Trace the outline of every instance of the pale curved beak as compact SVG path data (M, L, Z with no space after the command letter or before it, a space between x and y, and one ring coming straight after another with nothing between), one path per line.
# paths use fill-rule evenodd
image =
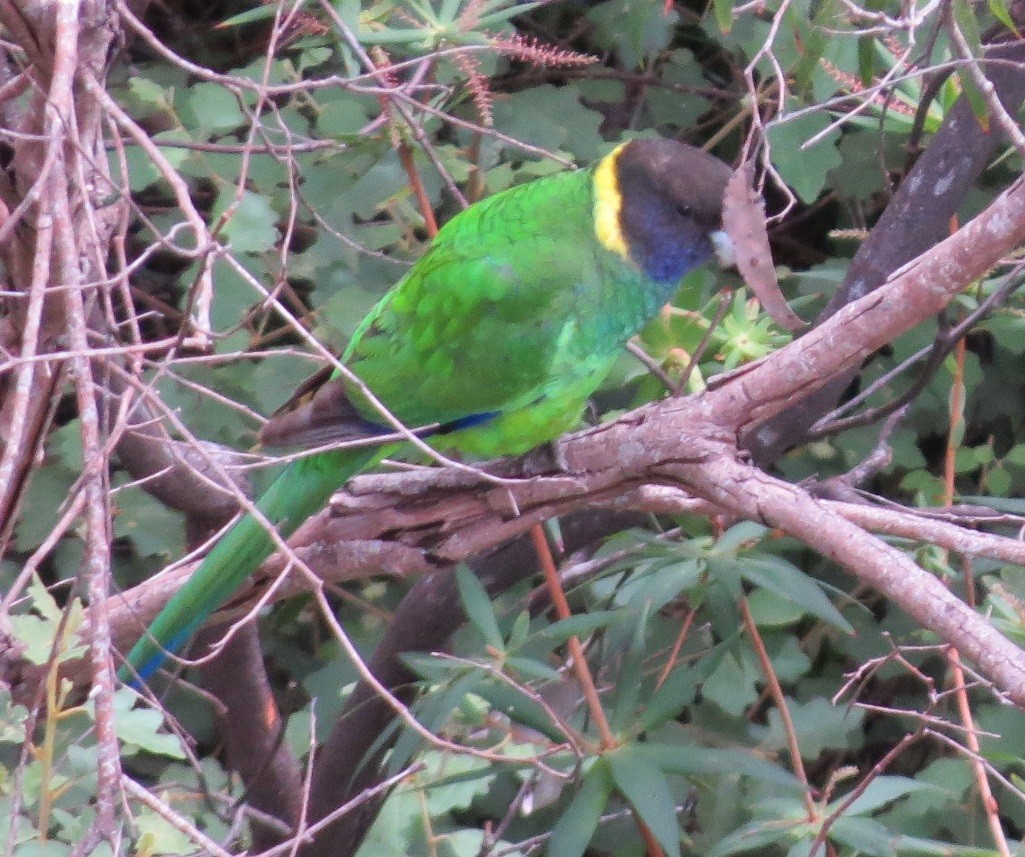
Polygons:
M710 237L715 255L721 267L726 268L736 265L736 253L734 243L724 230L717 230L711 233Z

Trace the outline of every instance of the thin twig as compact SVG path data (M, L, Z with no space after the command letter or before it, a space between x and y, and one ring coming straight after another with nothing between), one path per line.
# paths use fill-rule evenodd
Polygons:
M803 785L802 793L809 822L813 822L818 816L818 812L804 766L796 729L793 722L785 696L751 612L746 596L741 596L738 603L745 629L761 665L769 690L781 719L782 725L787 742L792 766L796 777Z

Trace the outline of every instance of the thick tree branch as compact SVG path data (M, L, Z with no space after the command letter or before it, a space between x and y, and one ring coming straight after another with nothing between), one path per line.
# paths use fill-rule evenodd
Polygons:
M976 120L970 100L963 95L945 117L944 123L904 179L866 241L859 248L846 273L844 280L821 315L819 323L855 300L882 286L902 265L923 254L948 234L951 220L989 162L1002 137L993 129L984 127ZM789 404L787 410L750 429L742 444L761 465L768 466L789 448L801 443L808 428L832 409L856 373L857 367L851 367L815 392ZM1025 61L1025 41L1020 39L988 47L985 58L999 61L983 66L998 98L1009 111L1015 112L1025 98L1025 77L1020 64ZM1019 1L1011 7L1011 14L1020 22L1025 8Z
M675 465L665 468L690 489L739 514L785 531L834 561L890 599L921 624L961 651L993 682L998 692L1025 708L1025 652L1002 635L932 575L913 562L908 554L871 535L802 489L772 477L730 455L727 447L719 455L711 455L704 466Z

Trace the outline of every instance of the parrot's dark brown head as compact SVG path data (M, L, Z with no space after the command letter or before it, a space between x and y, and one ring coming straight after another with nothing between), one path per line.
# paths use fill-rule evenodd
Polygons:
M644 139L627 142L605 157L595 168L595 235L605 247L630 259L653 279L664 282L677 282L687 272L717 256L723 265L731 262L729 241L722 229L723 198L732 170L719 159L694 147L665 139Z

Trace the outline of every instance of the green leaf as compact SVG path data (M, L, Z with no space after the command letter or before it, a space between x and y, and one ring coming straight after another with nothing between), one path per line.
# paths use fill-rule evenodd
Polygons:
M132 101L138 103L130 105L135 109L148 108L154 111L168 111L173 109L173 92L146 77L132 76L128 82L128 90Z
M671 857L680 855L680 829L677 821L675 804L666 779L657 767L653 767L650 754L635 745L628 744L605 754L613 781L618 789L634 808L640 818Z
M678 88L691 87L700 92L707 82L703 67L692 51L683 49L666 51L660 58L660 77L665 87L650 87L644 95L650 122L669 137L675 131L693 128L711 107L710 100L692 93L682 99ZM588 104L597 101L612 101L621 102L626 96L621 93L610 94L606 97L596 98L589 93L584 93L582 80L579 84L582 92L588 96ZM593 87L598 84L623 86L616 81L593 81Z
M355 99L339 99L323 106L317 117L317 129L319 133L327 137L338 139L348 138L356 134L367 124L369 117L363 105Z
M728 35L732 29L733 23L733 5L732 0L713 0L713 10L716 22L723 34Z
M180 556L185 552L185 533L181 514L173 511L137 486L119 487L116 496L117 500L116 515L114 519L114 532L117 537L131 538L140 557L159 556L168 558Z
M423 815L423 808L419 792L413 789L399 787L385 802L357 853L357 857L405 857L416 852L414 841L417 837Z
M530 636L530 616L528 611L523 610L518 613L507 639L507 648L512 651L518 650L526 644Z
M279 236L276 227L278 216L271 207L267 198L248 190L244 190L228 221L224 224L219 234L229 242L233 250L242 253L259 253L273 248ZM226 188L219 196L213 215L216 220L235 203L235 188Z
M28 482L23 501L24 510L17 523L16 544L20 551L28 552L33 550L49 536L57 520L58 512L66 502L78 478L78 469L73 462L66 462L63 455L57 454L35 473L33 478ZM75 447L80 448L77 432L80 423L76 420L59 430L64 435L73 434ZM51 450L54 438L49 443Z
M767 588L756 588L748 596L749 606L756 625L761 629L779 628L795 624L804 617L805 611L791 600L782 597Z
M534 729L558 744L565 741L566 737L542 705L506 683L483 682L473 690L476 694L490 703L496 711L504 714L516 723Z
M636 68L641 66L650 58L668 46L679 17L675 10L666 15L662 4L654 2L639 3L634 0L607 0L589 11L586 17L596 27L595 36L600 44L616 51L625 68Z
M728 855L759 850L769 850L765 847L778 843L785 848L793 839L793 827L779 822L767 823L758 821L750 823L733 831L718 841L706 852L705 857L724 857Z
M154 184L164 184L166 180L163 173L153 162L147 153L139 147L126 148L125 157L131 191L140 191ZM172 168L181 170L190 158L190 152L188 148L180 146L160 146L162 142L174 142L191 143L195 142L188 132L181 129L174 128L152 136L153 142L157 144L161 153ZM113 169L115 176L120 173L120 165L115 165Z
M136 845L140 854L187 854L195 851L196 843L186 834L173 825L169 820L147 808L143 807L133 815L139 832L139 836Z
M638 732L651 730L674 717L686 706L693 702L698 688L718 667L722 659L727 652L732 641L723 641L692 666L678 666L672 670L661 686L651 697L640 715L637 728Z
M194 137L206 137L229 132L244 125L247 119L240 106L237 98L229 89L220 84L202 82L189 87L184 96L180 100L180 112L183 125L191 131Z
M997 496L1006 496L1010 491L1012 487L1012 478L1010 474L1004 467L998 465L987 471L985 479L987 489Z
M277 6L262 4L256 7L229 17L217 25L221 28L241 26L248 24L260 23L274 19L277 12ZM301 5L308 5L304 3Z
M531 0L531 2L519 2L519 0L512 0L508 3L509 8L501 9L499 3L483 3L483 10L479 26L483 29L489 28L505 22L516 16L527 13L541 5L542 0ZM493 8L499 10L494 12L486 11ZM500 5L504 7L507 3L503 0Z
M485 675L484 671L478 668L472 668L450 684L422 697L415 706L418 721L429 730L436 731L441 729L462 702L468 693L476 692L481 685ZM412 758L423 740L419 732L410 728L403 727L390 755L388 762L390 772L395 773Z
M701 583L701 577L705 567L703 563L693 558L687 558L677 562L671 562L662 567L644 568L644 573L631 576L620 588L616 596L617 605L631 605L637 610L647 605L649 612L656 612L680 596L681 592L691 591Z
M993 497L977 495L958 495L958 502L987 506L999 512L1004 512L1021 515L1025 513L1025 499L1009 497Z
M533 639L549 647L553 648L566 642L572 636L583 638L588 636L597 630L608 627L615 621L622 618L622 611L612 610L596 610L587 613L575 614L557 621L535 633Z
M164 723L164 714L153 709L144 707L135 707L137 696L124 688L115 692L114 703L116 712L115 727L118 738L129 747L127 753L132 754L137 748L159 756L182 760L187 758L178 736L160 731Z
M71 599L67 607L67 619L63 619L63 613L37 575L33 575L32 581L27 589L30 604L34 612L10 615L7 620L12 633L24 648L23 654L26 660L37 665L47 664L54 653L55 637L59 633L64 647L58 654L61 662L81 655L86 647L75 635L84 620L84 607L78 598Z
M988 0L988 7L991 13L1010 31L1014 33L1016 37L1021 38L1021 34L1016 24L1009 11L1009 5L1003 0Z
M607 761L600 757L585 774L579 790L554 826L547 850L550 857L582 857L596 829L612 793L612 780Z
M764 525L751 521L741 521L731 527L716 540L715 551L719 554L732 554L756 545L760 543L770 529ZM734 304L735 308L740 300L743 305L743 298L735 295Z
M860 79L863 86L868 87L872 85L875 74L875 61L876 53L874 36L865 35L858 39L858 55Z
M558 681L561 677L561 672L536 659L514 656L507 656L504 662L508 670L528 679L548 681Z
M970 473L982 466L989 464L994 459L992 447L987 444L978 446L972 447L960 446L955 452L955 471L960 474ZM961 443L960 439L956 442Z
M475 799L488 792L497 774L496 769L485 760L476 757L455 755L450 753L431 752L424 755L427 766L427 776L431 782L426 795L426 802L431 814L436 816L457 809L467 809Z
M811 615L847 633L853 633L853 628L821 590L817 582L792 564L781 558L766 554L738 556L735 561L737 568L742 576L750 582L767 588L777 595L802 607Z
M975 10L967 0L953 0L952 8L957 25L967 42L973 57L979 57L982 52L982 41Z
M702 694L705 699L716 704L726 713L739 718L758 695L756 683L762 679L762 675L757 669L755 662L740 649L732 649L723 654L713 671L703 683Z
M826 749L848 749L858 744L861 733L864 714L862 710L833 705L827 698L815 697L804 703L791 699L787 700L790 714L796 731L800 738L800 746L805 758L813 759ZM787 746L784 727L778 710L774 708L769 711L770 734L765 742L782 750Z
M982 53L981 37L975 12L968 0L954 0L952 5L955 21L968 44L972 57L979 57ZM976 119L984 129L989 129L989 108L984 94L968 70L958 70L955 75L963 94L970 104Z
M989 110L988 104L985 96L973 77L966 71L956 71L955 77L961 88L963 94L971 106L974 116L981 126L988 130L990 125Z
M830 839L844 844L860 853L876 857L895 857L897 852L894 846L892 833L881 823L873 819L844 815L836 820L830 830Z
M9 690L0 687L0 743L20 744L26 739L25 724L28 719L28 712L25 707L12 701ZM2 776L0 777L0 786L3 782Z
M487 644L497 651L504 651L504 641L495 616L491 600L476 575L467 566L460 564L456 570L456 579L459 593L467 618L479 631Z
M63 612L51 594L37 574L33 573L31 580L26 590L32 609L41 617L51 623L56 624L60 622ZM70 630L74 631L75 627Z
M781 766L758 757L754 752L728 748L711 748L694 745L680 746L648 744L647 751L650 755L650 762L665 771L687 776L726 776L741 775L773 785L801 789L801 785L794 775Z
M582 104L576 91L571 87L541 86L528 91L509 94L494 104L494 122L497 129L510 136L554 152L565 148L584 161L590 161L604 153L608 146L599 143L600 137L598 130L602 121L602 115Z
M635 710L641 691L645 651L645 634L650 614L646 606L639 614L634 625L634 631L620 670L620 679L617 683L610 725L615 732L622 732L635 718Z
M844 812L845 816L866 815L879 809L894 801L908 796L916 792L925 791L942 792L936 785L901 776L880 776L875 778L850 806ZM844 799L839 797L828 806L823 814L829 815L837 809Z
M638 732L652 729L673 718L686 706L691 704L695 699L698 687L705 677L706 661L711 660L718 664L718 658L703 658L697 666L678 666L671 672L662 685L650 699L641 713L636 726Z
M772 149L772 159L783 178L804 202L809 204L815 201L826 187L828 173L841 165L842 161L836 149L836 143L840 136L839 130L835 128L811 147L804 147L805 142L825 129L829 123L829 117L822 113L816 112L800 116L790 121L774 123L768 128L768 136Z

